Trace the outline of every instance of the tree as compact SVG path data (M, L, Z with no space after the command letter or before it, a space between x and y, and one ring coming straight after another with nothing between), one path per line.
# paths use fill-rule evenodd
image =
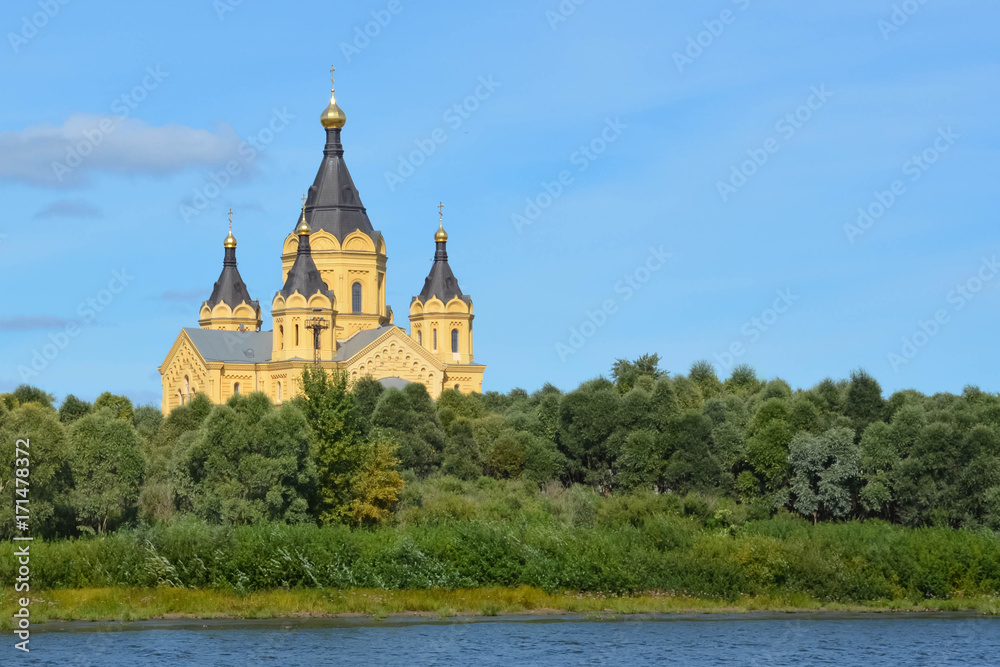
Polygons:
M135 509L145 474L145 464L139 437L131 423L122 419L110 409L102 408L76 421L69 430L69 440L72 450L72 467L74 483L73 502L77 517L82 525L102 534L128 517Z
M53 409L44 407L36 401L30 401L3 415L0 425L0 536L7 540L15 533L14 512L15 498L28 498L30 502L30 526L33 536L49 538L69 535L74 527L69 497L72 481L70 466L70 452L64 429ZM16 451L19 440L27 440L27 444L21 443L22 450L29 453L29 486L17 486L15 475L16 459L25 457Z
M792 471L791 489L794 509L805 516L811 516L815 525L820 517L844 518L852 511L852 492L860 472L860 452L854 441L854 434L850 429L834 428L818 436L805 433L797 434L790 445L788 461Z
M699 360L693 364L689 372L689 378L698 388L702 396L707 399L719 396L723 391L723 385L716 373L714 365L706 360Z
M305 368L302 375L303 395L296 400L306 418L312 433L312 455L318 476L317 513L322 524L341 521L352 500L351 481L356 473L362 457L361 438L357 404L354 397L348 392L348 379L345 372L335 371L331 374L320 368Z
M729 377L724 384L724 388L728 392L746 396L755 394L760 390L761 384L757 377L754 369L750 366L746 364L738 364L733 369Z
M355 382L351 390L355 402L360 431L365 435L372 429L371 419L379 398L386 388L371 376L366 375Z
M714 490L720 484L722 471L718 461L711 451L712 437L712 421L697 410L690 410L677 417L665 435L666 443L665 449L669 456L662 476L666 487L678 493L684 494L693 490L704 491Z
M280 521L298 523L311 521L309 502L316 490L317 478L316 466L310 456L310 430L303 413L289 402L276 409L265 394L257 392L247 395L235 395L224 405L216 406L205 420L192 443L179 454L175 475L175 486L181 509L215 523L248 524L263 521Z
M106 408L112 411L116 418L130 422L132 422L134 415L134 408L131 400L124 396L116 395L109 392L104 392L95 400L94 407L96 409Z
M618 359L612 366L611 375L620 392L625 393L629 391L635 386L641 377L648 377L655 381L667 374L659 368L660 356L655 354L645 354L634 360Z
M844 410L847 417L851 419L856 432L860 434L871 423L880 419L885 409L885 403L879 383L862 368L851 373L851 379L848 388Z
M665 465L662 436L651 430L637 430L628 434L616 462L618 482L627 490L645 489L661 491L663 484L663 474Z
M451 423L450 434L443 451L442 472L466 480L473 480L483 475L485 463L484 456L474 437L473 422L466 417L457 417Z
M391 434L399 444L398 455L404 468L412 470L420 476L427 476L439 468L447 437L441 427L435 407L424 385L415 383L407 386L402 390L392 388L385 391L380 398L373 414L373 425Z
M55 400L54 396L36 387L25 384L17 386L11 394L14 404L7 407L12 409L20 405L26 405L29 403L36 403L46 408L52 408Z
M59 419L64 424L69 424L82 417L90 413L93 408L91 404L78 398L72 394L68 394L59 408Z
M609 382L598 380L583 384L576 390L565 395L560 404L560 449L567 458L569 466L568 473L574 482L585 482L589 474L602 474L610 468L614 453L608 445L609 437L617 430L621 400L620 392Z
M405 484L398 472L399 459L395 455L397 445L392 439L382 434L376 434L374 439L363 448L363 456L351 481L351 496L349 504L344 513L345 518L352 524L369 526L377 524L387 519L398 500L398 495Z
M872 422L865 431L860 441L861 471L863 482L859 497L862 507L870 514L886 519L891 519L894 512L895 481L894 474L900 463L900 454L897 440L892 428L883 422Z

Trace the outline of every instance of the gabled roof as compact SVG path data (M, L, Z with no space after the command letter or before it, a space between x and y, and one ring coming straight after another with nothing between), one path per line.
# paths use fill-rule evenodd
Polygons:
M333 361L347 361L383 335L395 328L399 328L394 325L384 325L374 329L368 329L362 330L356 333L341 344Z
M215 284L210 297L206 302L209 308L213 308L220 303L224 303L233 309L245 302L256 310L259 306L257 301L252 300L246 285L238 271L235 253L235 247L227 247L225 250L224 263L221 275Z
M322 229L334 235L342 243L350 233L358 230L372 238L377 248L381 234L374 230L343 157L344 151L340 137L341 129L331 128L326 130L327 142L324 148L323 158L313 185L309 189L306 205L307 220L315 232Z
M202 357L208 362L247 363L259 363L269 361L272 353L272 332L244 332L191 328L184 328L183 332L188 336Z

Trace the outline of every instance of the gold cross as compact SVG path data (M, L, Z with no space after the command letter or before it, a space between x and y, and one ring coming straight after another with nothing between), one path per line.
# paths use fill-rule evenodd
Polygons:
M335 86L334 76L335 70L335 66L332 65L330 70L331 76L331 89L333 90Z
M232 222L233 210L230 208L228 212L229 218L229 229L231 233L232 227Z
M438 207L439 209L439 218L441 223L443 224L443 209L444 207L443 202L440 202Z
M302 204L302 210L304 211L306 204L306 200L307 198L305 194L303 194L301 198Z

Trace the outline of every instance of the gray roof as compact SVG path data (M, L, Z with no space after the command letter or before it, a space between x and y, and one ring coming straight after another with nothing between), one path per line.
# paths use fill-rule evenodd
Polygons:
M208 308L213 308L220 303L226 303L230 308L234 309L244 301L256 310L259 306L257 301L252 300L245 283L238 270L236 259L236 248L226 248L222 273L216 282L212 293L207 302Z
M384 388L389 389L389 388L402 389L409 385L414 383L410 381L399 377L385 377L377 380Z
M437 296L441 301L447 304L452 298L457 297L469 303L471 298L463 294L449 264L445 241L437 241L434 262L427 277L423 288L419 295L420 301L425 302L433 296Z
M272 331L243 332L193 328L184 328L201 355L206 361L213 362L242 363L259 363L269 361L272 353Z
M287 298L297 291L307 299L319 292L327 296L333 302L334 294L324 281L311 255L311 248L308 234L298 235L299 242L296 259L294 264L287 274L287 278L283 288L277 293Z
M376 243L381 234L374 230L362 201L344 160L344 150L341 141L341 130L336 128L327 129L327 142L324 148L323 158L313 185L309 189L306 204L306 219L314 231L323 229L336 236L341 243L352 232L359 230L373 239Z
M346 361L383 335L395 328L399 328L394 325L384 325L378 328L362 330L352 336L342 343L335 357L334 361Z

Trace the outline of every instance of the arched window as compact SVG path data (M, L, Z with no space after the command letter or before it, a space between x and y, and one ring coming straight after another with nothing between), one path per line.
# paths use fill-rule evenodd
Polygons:
M362 313L362 287L359 282L355 282L352 286L352 312L357 313Z
M438 346L437 341L437 330L435 327L433 330L433 351L437 351Z
M179 388L178 393L179 405L182 406L184 405L184 396L181 390Z
M283 344L284 332L283 325L279 325L278 330L278 343L279 349L283 349Z
M294 330L294 334L295 346L298 347L299 345L299 325L295 324Z
M459 333L458 329L453 329L451 333L451 339L452 353L459 353Z
M422 331L418 331L417 333L417 337L418 345L421 345L422 347Z
M233 391L234 395L237 395L241 393L240 390L240 383L236 382L238 383L234 383L233 387Z
M282 386L281 382L277 382L277 402L279 405L282 401Z
M190 396L190 380L188 376L184 376L184 395L186 396Z

